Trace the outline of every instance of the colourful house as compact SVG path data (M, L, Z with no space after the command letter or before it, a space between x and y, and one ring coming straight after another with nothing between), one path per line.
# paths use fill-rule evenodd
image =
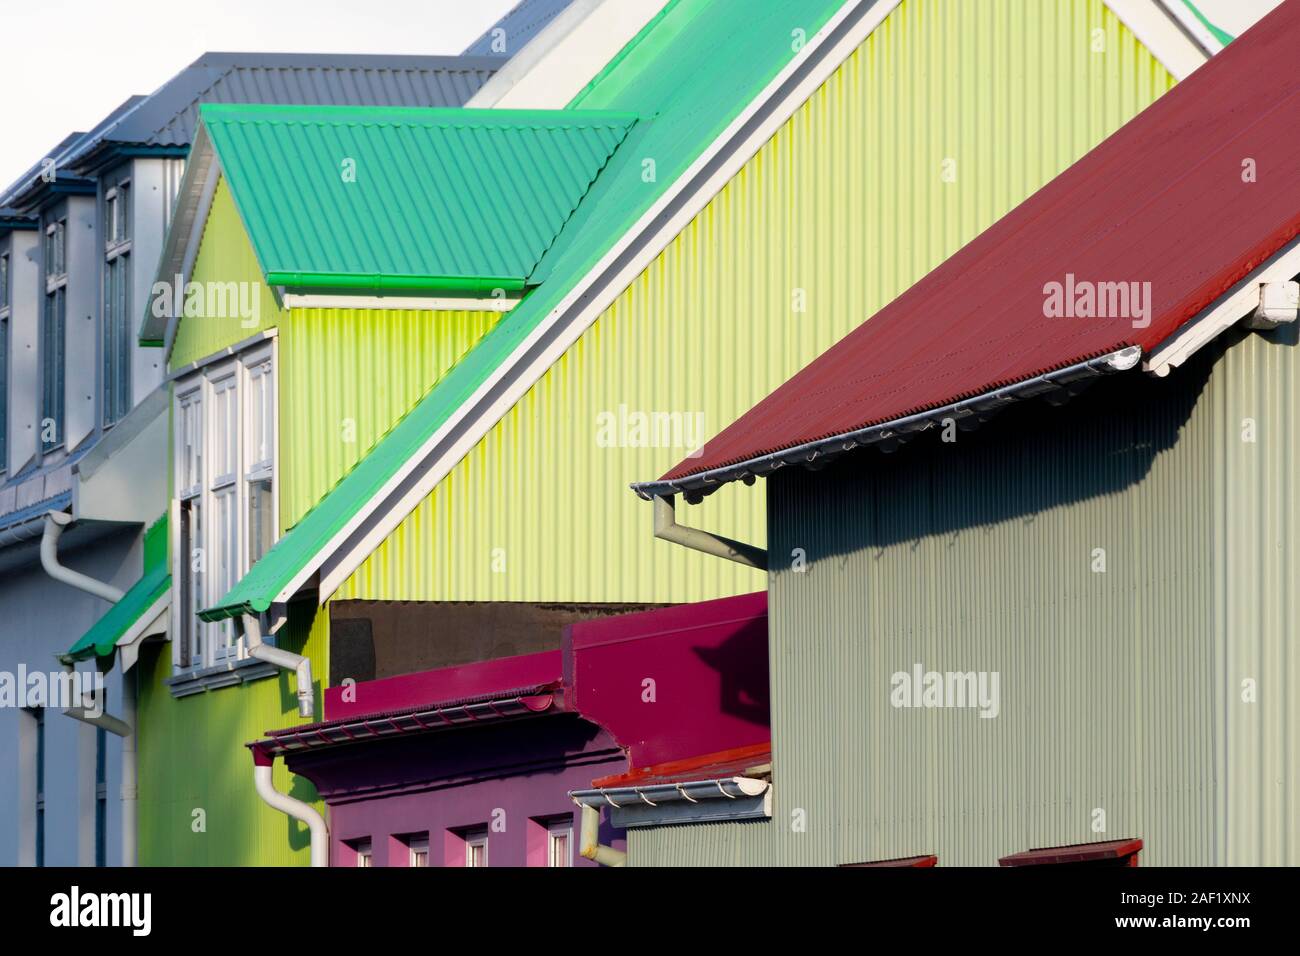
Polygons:
M615 616L569 626L561 649L500 658L332 687L325 692L325 721L280 729L251 744L259 793L274 807L305 826L317 865L368 866L569 866L622 861L623 831L589 811L585 835L568 792L588 790L593 776L622 780L632 766L697 766L701 754L766 752L769 740L766 594L758 593L691 606ZM677 803L713 818L763 814L766 783L756 782L759 793L743 800L714 785L697 794L671 786L663 804ZM310 781L330 809L328 824L308 802L272 788L272 768L278 757L297 778ZM617 790L593 795L615 801ZM644 789L646 773L632 774ZM302 839L295 823L291 841Z
M1164 19L1121 18L1100 0L950 6L933 2L708 3L672 0L561 110L408 112L207 108L159 277L165 291L141 336L166 348L173 385L172 570L180 588L171 649L144 660L142 791L152 803L142 859L202 862L304 862L305 843L283 841L283 821L256 801L235 746L314 708L321 688L364 677L346 650L358 628L409 674L434 654L402 621L484 635L508 619L508 648L465 641L466 663L559 646L532 622L562 610L563 624L625 610L739 595L761 584L762 496L711 498L699 511L715 551L753 541L747 567L645 541L647 516L621 488L670 464L904 290L1204 60ZM666 518L659 530L668 538L699 537Z
M64 673L66 653L141 576L152 549L146 532L167 510L168 403L160 351L136 342L137 319L144 312L202 103L246 100L430 106L463 104L507 61L501 57L209 53L198 58L147 96L131 96L87 132L70 135L0 194L0 609L0 673ZM0 781L0 864L107 865L134 861L132 746L123 735L135 724L130 712L134 679L111 667L113 643L91 642L110 649L107 659L75 654L78 680L100 681L116 723L65 720L66 703L42 697L0 707L0 736L9 743ZM135 641L160 636L167 629L152 618L127 627Z
M1300 165L1292 133L1300 119L1300 72L1287 39L1300 27L1300 5L1288 3L708 442L700 454L636 489L662 510L672 498L747 497L734 481L767 485L774 789L773 819L747 826L629 831L629 860L638 865L745 864L834 865L928 855L955 865L1135 864L1279 866L1299 861L1295 684L1300 672L1293 646L1300 614L1290 571L1300 550L1300 521L1292 504L1300 343Z

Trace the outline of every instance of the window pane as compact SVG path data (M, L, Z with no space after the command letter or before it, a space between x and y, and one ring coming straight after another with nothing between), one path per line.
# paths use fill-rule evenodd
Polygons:
M248 490L249 512L248 518L249 548L248 560L249 566L258 561L270 548L273 543L275 534L274 524L272 480L267 479L250 482Z
M196 395L195 398L182 404L180 414L181 473L180 482L182 492L187 492L200 485L202 472L202 432L201 405Z
M233 377L214 385L214 406L211 418L214 429L214 460L212 464L214 480L222 481L233 479L236 471L237 459L238 426L236 393Z
M47 450L61 443L63 427L64 381L64 353L66 309L65 289L60 288L46 295L42 326L42 412L41 432L43 449Z
M212 561L212 573L213 587L209 597L210 603L215 603L235 585L238 573L238 529L236 499L236 488L232 486L214 496L213 502L215 510L212 538L209 551ZM228 655L234 648L235 635L232 621L226 619L212 626L214 641L214 658L220 659Z

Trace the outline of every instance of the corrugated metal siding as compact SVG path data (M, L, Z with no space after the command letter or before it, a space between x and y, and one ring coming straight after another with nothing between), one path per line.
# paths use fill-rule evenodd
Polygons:
M181 319L169 359L169 369L175 369L207 357L222 349L281 324L286 313L277 306L271 287L266 285L227 184L222 180L216 188L192 271L188 281L198 284L240 282L254 283L259 307L257 321L246 324L240 316Z
M266 274L302 272L350 275L368 292L378 277L471 277L526 280L636 120L630 113L525 110L403 110L367 107L208 106L203 108L203 120L236 199L250 239ZM340 162L352 161L354 179L342 180Z
M464 55L475 56L512 56L517 53L569 5L570 0L521 0L502 17L463 51ZM501 48L494 49L494 44Z
M295 524L475 343L501 319L501 313L470 311L445 312L390 310L296 309L281 321L279 336L281 457L280 520L282 530Z
M194 135L200 103L255 103L433 107L458 106L466 102L494 73L486 62L467 63L461 68L447 68L454 61L441 57L430 59L430 68L411 66L412 57L402 66L346 66L233 65L224 61L220 67L193 66L174 81L194 84L192 98L177 110L174 97L152 107L151 116L132 117L132 122L112 132L110 138L166 146L189 146ZM267 58L266 54L249 54L243 56ZM161 116L162 110L176 110Z
M1300 654L1295 639L1300 633L1300 596L1295 585L1300 558L1300 508L1295 502L1300 453L1300 331L1290 327L1264 337L1253 335L1227 353L1216 372L1209 395L1215 404L1215 519L1217 571L1215 578L1215 658L1222 670L1219 686L1223 695L1218 745L1225 819L1219 859L1227 865L1300 865L1300 697L1290 690L1300 684ZM1258 687L1256 704L1242 702L1242 681L1251 679ZM1256 428L1256 442L1241 440L1248 423Z
M283 674L242 686L219 689L175 700L163 681L172 674L170 647L161 644L156 651L142 653L140 661L139 738L139 861L141 866L306 866L310 860L307 830L295 824L288 830L285 816L267 806L255 793L251 759L243 743L262 737L266 730L299 723L291 675ZM322 675L327 674L328 615L308 605L295 605L284 629L276 637L282 647L311 657L320 707ZM276 788L324 808L308 780L291 775L279 761L274 772ZM206 831L195 832L196 810L202 810Z
M181 320L169 364L173 369L206 357L261 331L278 328L280 525L282 531L294 524L501 318L502 313L474 311L323 309L280 310L265 282L225 181L218 184L191 278L198 283L242 281L256 283L261 290L260 323L245 328L237 318Z
M606 448L597 445L601 413L664 412L703 416L702 437L714 434L1173 84L1170 77L1098 0L1066 0L1052 5L1016 0L969 4L906 0L414 512L339 591L340 597L427 600L695 601L753 590L763 579L750 571L650 539L650 509L626 490L627 483L666 472L691 446ZM765 538L762 496L718 495L688 512L689 522L759 544ZM944 159L957 159L956 182L943 182ZM1092 29L1103 30L1105 53L1091 53ZM509 507L483 508L481 501L510 502Z
M175 210L175 202L186 167L186 159L162 159L161 163L162 167L162 181L163 199L162 210L164 227L163 233L172 221L173 214Z
M1099 384L1063 409L1027 404L943 449L932 436L891 458L869 451L816 474L790 468L772 479L772 544L779 563L770 587L775 826L693 843L681 828L636 835L633 865L711 863L725 851L727 862L836 864L936 852L942 864L992 865L1001 855L1033 847L1133 836L1144 838L1143 863L1155 865L1293 865L1300 861L1300 780L1295 742L1300 707L1286 689L1300 679L1300 656L1292 647L1300 616L1292 580L1300 538L1300 510L1290 504L1299 434L1300 349L1294 329L1264 337L1252 334L1222 357L1206 354L1164 381L1133 374ZM968 710L902 710L890 706L891 675L920 661L928 671L1000 671L1001 714L985 720ZM787 556L797 546L809 555L805 573L790 571ZM1242 679L1258 681L1258 703L1241 701ZM1105 834L1090 830L1093 807L1107 811ZM1244 418L1258 422L1257 442L1241 441ZM1106 573L1092 571L1093 548L1106 548ZM791 832L791 814L806 811L807 832Z

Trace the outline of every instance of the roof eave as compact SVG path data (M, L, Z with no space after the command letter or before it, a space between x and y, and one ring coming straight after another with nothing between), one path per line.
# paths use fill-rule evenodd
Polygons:
M770 780L743 776L731 776L680 782L572 791L569 796L579 806L597 808L610 807L611 823L620 828L633 828L770 818L772 811L772 786Z
M982 419L1010 403L1028 398L1057 392L1104 375L1137 367L1142 353L1138 346L1126 347L972 397L899 418L755 456L733 463L675 478L633 483L630 487L644 500L683 494L688 503L697 503L727 483L739 480L749 484L791 463L820 468L828 459L862 446L879 445L889 448L939 424L944 420Z

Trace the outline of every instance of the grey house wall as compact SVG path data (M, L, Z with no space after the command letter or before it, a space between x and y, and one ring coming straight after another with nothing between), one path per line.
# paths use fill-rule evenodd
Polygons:
M69 646L67 635L82 635L107 609L108 603L49 578L37 562L0 572L0 671L16 676L21 663L29 672L59 670L55 655ZM45 714L45 865L94 865L95 730L62 714L61 709L49 708ZM34 791L33 758L23 726L26 715L14 706L0 707L0 867L33 864ZM140 577L142 558L139 532L129 528L77 548L60 550L63 564L124 589ZM106 859L110 866L121 861L120 819L120 739L106 735ZM106 678L109 713L117 713L121 698L121 673L116 667Z
M931 434L892 454L854 453L817 473L791 467L769 480L771 666L775 805L772 821L629 832L630 864L839 864L935 853L942 864L993 865L999 856L1036 847L1131 837L1144 839L1143 864L1300 864L1300 649L1296 569L1300 559L1300 506L1295 503L1300 461L1300 357L1295 328L1240 336L1161 381L1133 371L1098 383L1062 408L1036 403L1013 408L947 446ZM985 719L972 709L900 709L891 705L891 676L920 662L926 670L999 672L1000 715ZM807 552L806 571L791 570L795 548Z

